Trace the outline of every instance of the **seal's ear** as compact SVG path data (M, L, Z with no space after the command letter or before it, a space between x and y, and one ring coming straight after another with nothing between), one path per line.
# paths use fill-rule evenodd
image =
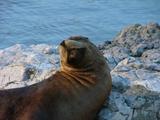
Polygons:
M84 48L73 48L68 50L68 63L73 65L74 64L75 65L80 63L84 57L86 49L87 48L82 47Z

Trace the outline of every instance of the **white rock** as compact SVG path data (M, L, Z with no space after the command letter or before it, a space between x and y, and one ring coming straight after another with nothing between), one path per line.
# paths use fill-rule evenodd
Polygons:
M59 56L56 47L44 44L35 45L27 46L19 44L18 44L2 50L0 50L0 86L1 90L5 85L5 88L21 87L22 86L28 85L31 83L35 83L40 81L55 73L54 72L59 68ZM31 81L33 82L26 83L22 83L25 81L23 80Z
M6 86L8 84L12 84L16 82L17 81L22 81L28 78L25 77L27 77L25 73L26 69L27 68L23 65L10 65L5 67L4 67L0 69L0 79L1 83L0 81L0 86Z
M141 85L148 89L149 90L156 92L160 92L160 76L159 67L156 66L152 68L154 70L148 70L147 65L149 66L148 63L144 63L137 58L137 59L134 60L136 61L128 62L130 58L127 58L125 59L118 64L111 72L112 75L114 79L113 78L113 83L120 78L125 78L124 81L125 80L131 81L128 83L131 83L131 86L137 85ZM121 84L122 82L123 84L123 80L120 80L118 81L122 81ZM120 76L118 77L114 78L116 77L114 76ZM118 82L117 84L119 85ZM124 87L123 85L122 88Z

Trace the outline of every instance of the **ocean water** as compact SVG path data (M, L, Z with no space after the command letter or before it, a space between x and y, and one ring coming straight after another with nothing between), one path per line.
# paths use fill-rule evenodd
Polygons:
M5 48L18 43L27 45L34 44L44 43L53 44L57 44L64 39L72 35L81 35L88 36L93 42L97 44L107 40L111 40L121 29L128 25L138 23L145 24L151 22L155 22L160 23L160 0L0 0L0 48Z

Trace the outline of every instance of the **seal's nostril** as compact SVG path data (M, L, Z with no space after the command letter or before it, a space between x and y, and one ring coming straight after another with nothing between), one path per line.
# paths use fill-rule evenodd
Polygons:
M65 40L63 40L60 44L60 45L65 46Z

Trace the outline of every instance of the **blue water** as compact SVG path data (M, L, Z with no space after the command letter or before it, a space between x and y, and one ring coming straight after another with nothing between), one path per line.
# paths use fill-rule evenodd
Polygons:
M160 0L0 0L0 48L4 48L18 43L27 44L25 45L44 43L54 44L58 44L62 40L72 35L83 35L87 36L92 39L93 43L101 43L106 40L111 40L117 33L119 31L124 27L130 24L138 23L145 24L153 21L160 23Z

